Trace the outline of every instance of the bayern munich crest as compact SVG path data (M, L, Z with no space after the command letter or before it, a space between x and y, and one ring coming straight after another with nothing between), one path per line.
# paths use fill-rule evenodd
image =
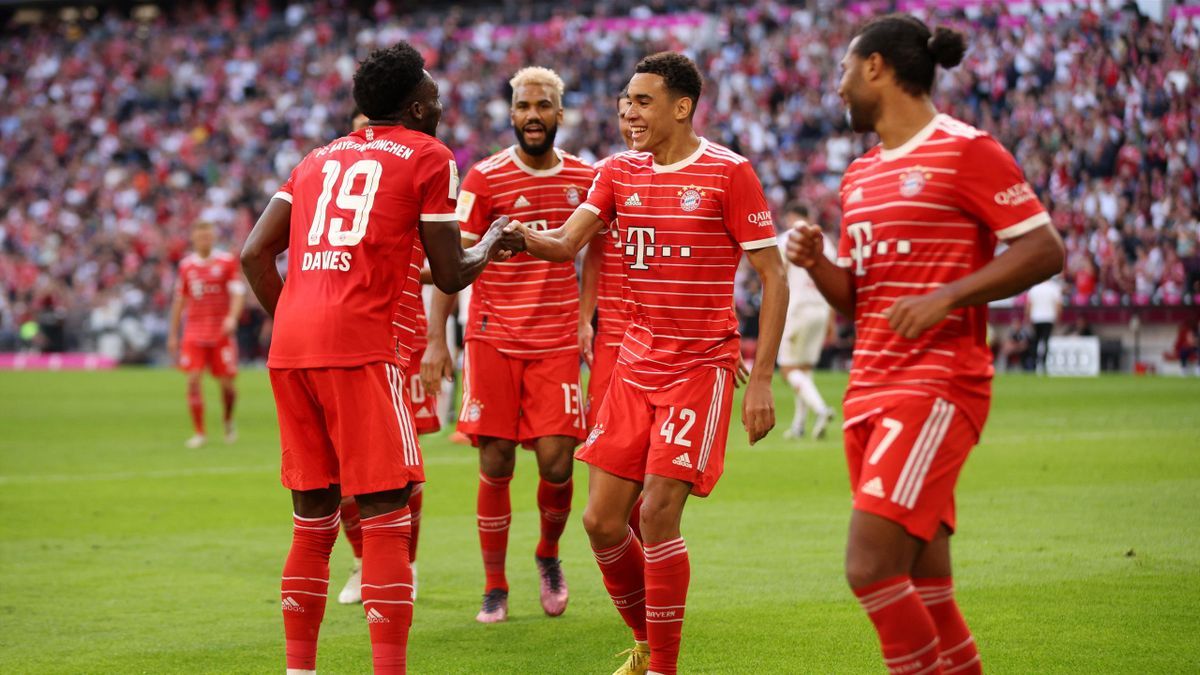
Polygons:
M566 198L568 203L572 206L578 206L581 202L581 197L580 190L576 187L573 186L566 188Z
M700 205L700 203L705 194L703 190L696 186L692 185L684 188L677 192L680 197L680 206L683 211L688 212L695 211Z
M478 422L481 416L481 410L482 406L476 401L472 401L467 405L466 416L467 421L472 422Z
M931 178L931 174L926 173L924 169L918 166L900 174L900 194L904 197L911 197L919 193L925 186L928 179Z

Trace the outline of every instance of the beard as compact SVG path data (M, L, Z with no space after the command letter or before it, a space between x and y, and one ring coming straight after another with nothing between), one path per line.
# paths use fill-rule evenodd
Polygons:
M532 144L526 141L524 133L521 128L513 127L514 132L519 145L523 151L532 156L539 156L544 154L553 148L557 132L557 125L552 126L544 126L544 137L541 143L536 144Z
M854 133L866 133L873 132L879 115L879 105L878 101L871 102L850 100L847 104L846 119Z

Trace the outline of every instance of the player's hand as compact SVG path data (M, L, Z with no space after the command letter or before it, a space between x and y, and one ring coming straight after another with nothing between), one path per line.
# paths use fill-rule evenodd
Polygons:
M453 362L445 339L430 339L420 364L420 375L422 384L427 392L441 392L442 382L446 380L452 380L454 372Z
M824 255L823 248L823 234L820 227L802 220L796 222L792 229L788 232L785 253L789 262L804 269L809 269Z
M174 333L168 336L166 345L168 354L172 362L176 362L178 355L178 338Z
M743 356L739 350L736 368L734 372L735 388L739 388L746 384L749 376L749 370L747 367Z
M511 220L506 216L502 216L493 221L489 229L489 235L494 231L497 239L492 256L494 260L506 260L525 250L525 234L527 230L520 221Z
M590 322L580 322L578 331L579 350L586 364L590 367L593 365L594 355L593 349L594 337L594 330Z
M896 299L892 305L884 310L883 314L892 329L900 336L907 339L916 339L925 331L945 319L953 308L953 301L939 289L925 295L904 296Z
M742 422L747 432L750 446L765 437L775 424L775 414L773 396L769 382L752 381L747 385L743 400Z
M222 331L226 336L231 336L235 333L237 325L237 320L233 317L226 316L223 320L222 325Z

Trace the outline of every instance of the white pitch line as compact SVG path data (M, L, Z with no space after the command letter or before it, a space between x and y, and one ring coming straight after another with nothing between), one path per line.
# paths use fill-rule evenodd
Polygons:
M115 472L96 474L62 474L0 475L0 485L113 481L146 479L181 478L201 476L250 475L268 473L278 474L279 465L256 465L250 466L205 467L172 470ZM475 455L465 453L461 455L439 456L424 459L424 465L448 465L474 463L478 460Z

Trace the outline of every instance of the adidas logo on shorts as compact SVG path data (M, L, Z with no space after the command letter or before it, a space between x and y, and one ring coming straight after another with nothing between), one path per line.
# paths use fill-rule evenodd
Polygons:
M387 623L391 622L375 608L371 608L367 611L366 616L368 623L373 623L378 624L383 623Z
M305 611L302 605L289 596L282 599L282 611L288 611L302 613Z
M694 468L687 453L682 453L671 461L673 464L689 469Z
M879 498L882 498L886 495L880 477L876 476L862 486L861 491L862 493Z
M642 203L638 194L636 192L629 196L624 203L624 206L642 206Z

